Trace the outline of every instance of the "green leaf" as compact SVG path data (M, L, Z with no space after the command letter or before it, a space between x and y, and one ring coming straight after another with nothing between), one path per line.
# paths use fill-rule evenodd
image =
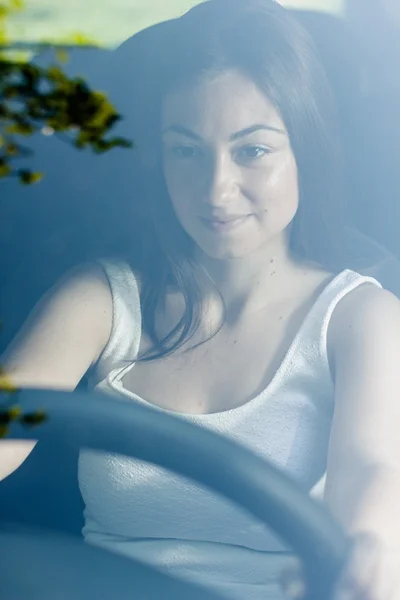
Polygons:
M15 123L4 128L4 132L9 135L13 135L16 134L24 136L29 136L33 134L36 128L32 124L25 122L18 122L20 123Z
M7 156L15 156L19 154L19 149L17 144L10 142L12 143L8 143L5 148L5 152Z
M9 175L11 175L10 174L12 170L9 164L6 163L2 161L0 161L0 178L3 178ZM1 388L2 383L0 377L0 390Z
M41 410L39 410L34 413L32 413L24 415L19 419L22 424L29 427L33 427L41 424L48 420L48 416L46 415L45 411Z
M63 64L67 64L69 61L70 60L68 52L65 49L61 48L57 48L56 51L56 57L59 62Z
M9 426L5 424L0 424L0 438L5 438L9 431Z
M44 176L43 173L28 171L30 170L22 170L22 169L18 171L18 175L21 183L24 185L29 185L40 182Z

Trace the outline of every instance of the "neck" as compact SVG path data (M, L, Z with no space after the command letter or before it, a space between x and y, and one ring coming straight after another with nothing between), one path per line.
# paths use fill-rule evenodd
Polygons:
M234 310L242 311L246 308L256 309L272 302L276 302L286 295L289 282L292 281L294 272L298 272L301 267L290 255L287 245L282 243L241 258L236 258L223 260L211 258L202 253L199 261L204 270L222 297L227 311Z

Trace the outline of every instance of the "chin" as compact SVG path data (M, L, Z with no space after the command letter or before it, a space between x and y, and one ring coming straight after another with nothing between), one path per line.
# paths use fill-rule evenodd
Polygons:
M200 244L197 244L201 251L210 258L217 260L229 260L240 259L244 258L252 253L257 250L257 248L246 246L242 244L234 245L224 245L220 244L204 243Z

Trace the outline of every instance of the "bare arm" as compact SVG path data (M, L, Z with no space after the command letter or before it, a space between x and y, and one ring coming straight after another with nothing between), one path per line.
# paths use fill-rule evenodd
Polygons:
M72 274L62 281L41 300L28 319L21 331L0 360L0 364L13 384L19 387L31 387L73 390L91 365L96 362L107 342L110 334L112 321L112 300L108 285L100 269L94 268ZM14 471L28 456L35 444L31 442L0 441L0 480Z
M330 338L335 374L335 412L331 436L326 489L326 500L348 533L363 543L356 545L348 573L349 581L355 581L366 597L376 600L399 596L394 593L400 568L400 349L400 301L388 292L372 287L363 286L342 300L333 317Z
M327 481L328 499L347 528L354 531L367 526L367 512L369 526L381 530L387 516L384 504L390 500L379 490L381 501L370 506L361 492L361 482L363 488L370 487L375 477L380 478L390 471L392 481L400 482L400 302L388 292L372 288L357 291L358 299L353 292L353 298L344 299L336 315L332 340L335 368L336 405L331 437ZM376 510L375 518L371 515ZM397 499L400 506L400 495ZM390 522L389 529L394 527Z

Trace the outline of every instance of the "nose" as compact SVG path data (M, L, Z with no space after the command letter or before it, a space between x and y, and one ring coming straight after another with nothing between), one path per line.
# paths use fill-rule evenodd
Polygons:
M239 179L239 171L238 167L229 155L225 155L216 156L211 160L208 171L208 175L205 179L206 184L203 195L204 202L214 207L224 206L230 203L236 199L239 193L240 188Z

